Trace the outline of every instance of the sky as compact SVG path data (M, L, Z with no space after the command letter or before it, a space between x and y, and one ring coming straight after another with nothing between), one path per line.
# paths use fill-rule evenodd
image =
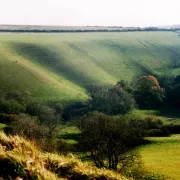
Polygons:
M180 0L0 0L0 24L6 24L29 25L51 25L74 26L137 26L143 27L146 26L156 26L173 25L180 24Z

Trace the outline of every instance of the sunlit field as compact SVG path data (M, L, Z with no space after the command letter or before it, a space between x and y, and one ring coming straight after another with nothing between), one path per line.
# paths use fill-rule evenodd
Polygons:
M164 179L170 179L179 180L180 178L180 168L179 170L180 162L180 150L179 152L180 146L180 135L174 135L171 137L158 137L150 138L148 139L152 141L152 143L144 146L139 149L142 157L142 161L143 161L146 168L151 172L164 176Z

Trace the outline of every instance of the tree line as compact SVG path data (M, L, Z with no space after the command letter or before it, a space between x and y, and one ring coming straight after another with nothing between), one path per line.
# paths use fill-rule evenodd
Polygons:
M105 29L65 29L67 30L59 29L49 29L51 30L47 29L0 29L0 32L7 32L24 33L75 33L92 32L126 32L143 31L174 31L174 29L158 28L148 27L146 28L134 28L130 29L132 28L124 29L126 28L118 29L107 29L109 28ZM180 30L180 29L175 29L175 31L176 31Z

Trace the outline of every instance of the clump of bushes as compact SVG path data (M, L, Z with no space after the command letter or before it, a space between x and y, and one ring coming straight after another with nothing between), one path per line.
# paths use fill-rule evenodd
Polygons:
M170 134L170 133L167 128L164 124L162 120L155 116L149 115L150 116L146 116L144 119L145 123L146 123L147 129L145 133L145 136L154 137L169 136Z

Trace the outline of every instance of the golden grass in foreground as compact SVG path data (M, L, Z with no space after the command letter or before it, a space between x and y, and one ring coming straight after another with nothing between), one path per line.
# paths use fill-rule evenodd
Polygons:
M46 179L50 180L59 179L73 179L96 180L94 179L103 180L116 180L114 179L122 180L126 180L123 176L112 171L107 170L103 169L98 169L94 167L90 167L86 164L82 163L79 159L74 158L72 154L71 157L60 156L56 154L44 153L40 152L32 143L18 136L8 136L1 132L0 133L0 179L14 179L18 177L24 179Z

